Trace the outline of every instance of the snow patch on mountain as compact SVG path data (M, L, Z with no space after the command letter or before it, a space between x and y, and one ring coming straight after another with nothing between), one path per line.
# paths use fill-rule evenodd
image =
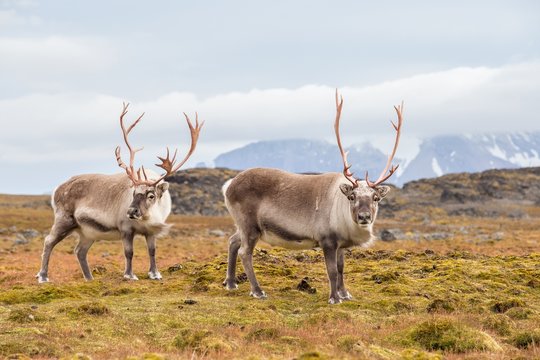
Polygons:
M444 173L439 164L437 160L438 159L434 157L433 159L432 157L432 168L434 173L438 176L440 176L444 174Z

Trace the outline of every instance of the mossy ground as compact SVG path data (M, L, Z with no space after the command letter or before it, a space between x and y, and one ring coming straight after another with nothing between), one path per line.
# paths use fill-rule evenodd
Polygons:
M34 275L38 272L43 235L24 245L13 245L11 234L0 234L0 358L19 354L35 358L109 359L216 358L379 359L540 358L540 245L538 208L530 208L531 217L520 219L473 219L448 217L441 213L428 223L395 219L379 219L377 227L399 228L405 231L452 231L455 235L449 240L380 242L370 249L355 249L346 254L346 282L355 300L333 306L327 304L328 285L321 251L290 251L261 245L256 252L254 262L258 277L269 298L261 301L248 297L249 284L243 281L237 291L228 292L220 286L225 276L227 239L210 235L209 230L220 229L230 234L234 228L229 217L170 217L174 227L171 235L158 242L158 264L164 277L163 281L151 281L146 277L147 257L143 239L136 239L134 268L141 281L131 282L122 279L123 255L121 242L96 242L90 251L89 262L95 270L93 282L84 282L73 252L76 240L70 237L56 247L51 260L49 276L51 284L37 285ZM52 212L36 198L15 199L0 196L0 228L36 229L46 233L52 221ZM317 291L313 294L296 290L297 286L306 276ZM504 239L490 242L477 235L505 231ZM38 206L24 207L18 204L34 200Z

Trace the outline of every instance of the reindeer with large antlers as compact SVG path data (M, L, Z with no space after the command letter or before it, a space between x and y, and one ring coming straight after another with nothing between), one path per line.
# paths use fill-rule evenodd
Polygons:
M373 240L372 228L377 215L379 201L387 195L391 188L381 184L396 172L397 166L392 166L392 161L398 146L402 123L402 106L395 106L398 122L392 124L396 132L396 138L393 150L388 158L386 166L376 181L370 181L366 172L365 182L355 178L347 161L347 155L342 146L339 128L343 99L340 100L336 90L336 115L334 127L338 146L343 160L344 168L343 173L328 173L317 175L306 175L294 174L275 169L259 168L246 170L224 184L223 189L226 205L237 226L237 231L229 238L229 249L227 275L223 285L229 290L237 289L236 272L236 262L239 254L251 286L251 295L257 298L266 298L266 294L260 287L255 275L252 262L252 255L259 238L270 244L292 249L309 249L319 247L323 250L330 286L329 304L334 304L353 298L345 287L343 274L344 268L344 249L354 246L365 245Z
M73 233L78 235L79 240L75 252L85 279L89 281L93 279L87 260L87 252L96 239L122 239L124 248L125 262L124 279L139 280L132 270L133 242L135 235L145 235L150 261L150 268L148 274L150 279L162 279L156 266L155 255L156 239L166 234L170 226L165 222L171 210L171 198L168 190L169 184L162 180L177 171L189 158L195 150L201 128L204 122L199 124L197 114L194 126L188 116L184 113L191 134L191 146L183 160L176 165L176 150L171 160L168 147L166 157L157 157L162 162L156 165L166 171L161 176L142 167L136 170L134 166L135 154L142 149L134 150L128 140L129 134L142 118L144 114L140 115L135 122L126 128L124 118L128 111L129 104L124 104L120 119L123 137L130 154L129 166L122 161L119 146L115 152L118 165L126 171L116 175L88 174L75 176L59 186L53 193L51 202L54 210L54 222L50 234L45 238L41 269L37 275L39 283L48 282L48 266L51 253L54 247L67 236Z

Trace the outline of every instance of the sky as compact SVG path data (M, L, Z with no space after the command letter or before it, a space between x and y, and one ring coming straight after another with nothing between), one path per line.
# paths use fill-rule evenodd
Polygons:
M167 146L186 152L189 146L189 134L182 112L206 121L195 153L185 167L203 163L211 167L216 156L254 141L293 138L325 139L334 143L335 88L343 95L342 135L345 145L369 140L388 153L394 140L389 121L396 117L392 106L405 102L403 131L398 156L406 157L416 152L422 138L443 134L540 130L538 103L540 96L540 1L338 1L151 1L130 0L81 2L66 0L0 0L0 169L0 193L33 194L50 193L58 184L79 173L118 173L114 152L116 145L123 145L118 120L124 101L131 103L128 121L146 113L131 135L134 146L145 146L135 162L150 169Z

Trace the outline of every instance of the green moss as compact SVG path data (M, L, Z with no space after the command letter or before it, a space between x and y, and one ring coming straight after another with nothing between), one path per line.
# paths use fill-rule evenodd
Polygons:
M302 354L297 357L298 360L323 360L327 359L327 355L326 357L325 355L315 351L310 351L312 352L307 352Z
M402 360L442 360L443 356L439 354L425 353L427 352L417 350L415 349L406 349L401 352L400 356Z
M71 360L92 360L92 358L88 355L82 353L78 353L69 358Z
M431 302L430 302L426 309L428 313L434 313L439 312L450 313L455 311L455 302L449 299L435 299Z
M279 335L279 330L275 328L260 328L251 331L247 334L245 338L250 341L253 341L267 339L274 339L278 337Z
M533 313L532 310L526 308L520 307L514 307L510 309L504 313L511 318L515 320L524 320L529 318L529 316Z
M58 350L50 344L42 341L34 342L36 341L22 341L19 339L15 339L12 341L4 342L0 343L0 355L4 356L8 358L13 354L20 355L18 354L27 355L33 357L57 357Z
M142 360L164 360L167 358L163 356L158 354L151 353L147 353L142 356Z
M52 300L68 298L75 298L80 297L78 294L49 284L46 284L41 286L28 289L18 289L10 290L0 293L0 302L6 304L31 303L37 303L39 304L51 302Z
M518 333L512 337L511 342L514 346L518 347L523 349L528 348L531 346L538 346L540 343L540 330L537 329L532 331L525 331Z
M340 337L336 340L336 344L337 348L343 351L348 352L352 352L356 344L358 343L359 339L356 337L348 335L345 335Z
M44 320L43 316L38 314L33 310L29 308L16 308L11 310L8 316L8 320L19 323L30 323L36 321L40 321Z
M501 336L506 336L510 335L514 327L512 320L507 316L503 314L493 314L495 315L488 316L483 320L482 325L486 328L493 331Z
M311 324L327 323L332 322L339 320L350 320L351 316L349 312L344 311L332 308L326 308L317 311L309 316L307 322Z
M525 304L521 299L515 298L512 298L508 299L501 300L494 302L491 306L491 310L496 313L504 313L510 309L514 307L521 307L525 306Z
M60 308L59 312L65 313L72 317L77 318L87 315L96 316L101 316L109 314L110 312L109 308L105 305L99 302L90 302L82 304L78 306L69 306Z
M172 345L178 349L183 350L189 348L196 350L204 350L203 340L208 337L213 333L207 330L196 330L188 328L185 328L180 330L178 335L173 339Z
M397 271L385 271L387 272L382 272L374 274L371 276L371 280L378 284L394 281L398 279L400 275Z
M500 349L497 343L486 334L453 321L444 319L433 319L421 323L412 327L405 336L405 343L419 346L429 351L434 351L439 350L458 353L470 351L480 351L487 350L494 351Z
M115 289L111 289L106 291L101 294L104 296L119 296L133 293L135 291L131 288L127 287L122 287Z

